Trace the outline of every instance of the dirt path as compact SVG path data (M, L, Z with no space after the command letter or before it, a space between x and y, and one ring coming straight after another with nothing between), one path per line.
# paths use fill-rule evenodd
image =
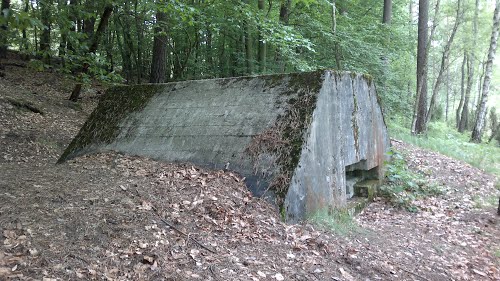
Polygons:
M393 146L399 151L405 152L407 161L411 168L425 175L427 180L444 187L444 195L428 198L414 202L421 210L415 214L391 208L385 202L374 202L357 219L361 226L375 231L380 240L376 239L362 244L367 250L386 260L392 260L391 265L402 268L431 280L500 280L500 219L495 213L499 192L495 187L495 178L467 164L442 155L400 142L392 141Z
M142 158L129 157L111 153L79 158L61 165L53 164L95 105L95 93L85 95L78 107L64 101L72 85L53 73L35 73L25 68L7 67L6 77L0 79L0 241L0 279L39 280L81 280L98 279L121 280L437 280L500 280L500 221L491 202L498 194L494 184L494 178L464 163L399 142L393 142L394 147L405 153L411 167L424 174L429 181L445 186L446 194L414 202L422 209L415 214L395 207L379 198L357 217L358 230L347 235L339 235L309 224L287 225L282 223L274 207L250 195L238 176L229 172L204 170L190 165L165 164ZM44 115L12 104L12 100L22 101L42 110Z

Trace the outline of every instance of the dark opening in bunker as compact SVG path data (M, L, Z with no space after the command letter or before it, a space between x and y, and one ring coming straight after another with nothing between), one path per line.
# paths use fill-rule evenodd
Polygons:
M375 167L371 169L367 169L366 160L361 160L361 161L345 167L346 175L345 174L346 190L346 195L348 200L356 195L359 196L359 190L357 193L355 187L357 183L368 180L373 180L378 179L378 171L379 167Z

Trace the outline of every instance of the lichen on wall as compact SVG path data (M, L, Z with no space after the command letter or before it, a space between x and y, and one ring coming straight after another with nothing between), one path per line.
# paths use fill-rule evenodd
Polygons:
M109 89L99 102L98 106L92 113L80 130L77 136L72 141L58 160L58 163L65 161L69 155L73 154L72 157L83 154L86 147L92 145L98 145L112 142L120 132L119 124L131 113L143 109L152 97L163 89L163 86L152 84L147 85L125 86L117 86Z

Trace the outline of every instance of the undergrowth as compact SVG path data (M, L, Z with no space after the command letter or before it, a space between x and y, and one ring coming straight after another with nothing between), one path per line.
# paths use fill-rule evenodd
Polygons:
M500 175L500 148L495 142L478 144L469 142L470 136L470 132L463 133L459 133L453 126L441 121L435 122L430 122L427 135L423 136L412 136L409 127L409 121L406 119L395 117L388 122L389 133L391 137L406 142L414 144L421 147L436 151L453 158L469 163L469 164L482 170L495 175ZM488 138L485 133L483 141Z
M387 173L386 171L387 183L380 187L379 192L381 196L386 198L396 206L399 207L404 208L411 212L418 212L418 207L413 204L415 200L429 196L434 196L442 194L442 189L436 185L428 183L423 176L410 170L403 156L398 152L393 150L391 153L391 161L386 163Z
M347 210L337 209L330 212L326 211L319 211L314 214L308 218L309 222L318 226L326 230L331 231L339 235L345 236L354 233L360 232L361 228L356 224L352 216L348 212Z

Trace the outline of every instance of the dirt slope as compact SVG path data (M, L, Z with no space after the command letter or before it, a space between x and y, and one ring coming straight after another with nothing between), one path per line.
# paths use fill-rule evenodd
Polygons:
M54 165L58 156L76 133L96 103L96 91L87 92L77 106L65 101L72 84L56 73L38 73L22 67L6 66L5 77L0 79L0 242L0 280L102 280L426 280L500 280L500 220L495 214L495 207L487 204L498 192L494 186L494 177L458 161L396 141L392 144L405 154L412 168L426 175L428 180L446 186L445 195L416 201L422 210L414 214L398 209L380 198L356 218L359 229L347 235L339 235L309 224L284 225L274 207L250 195L238 176L230 172L205 170L188 164L170 164L110 153L79 158L61 165ZM44 115L32 111L29 107L40 109Z

